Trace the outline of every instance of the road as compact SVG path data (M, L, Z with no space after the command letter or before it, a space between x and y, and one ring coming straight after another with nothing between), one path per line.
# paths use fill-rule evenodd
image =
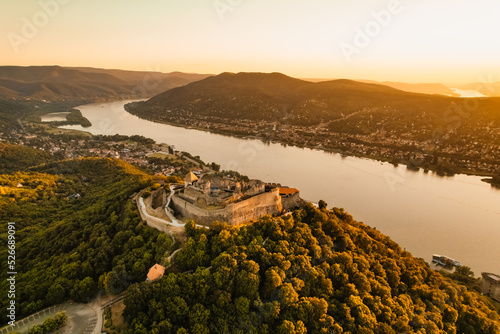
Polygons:
M170 193L168 197L167 202L164 208L165 212L172 223L177 225L178 226L184 226L184 224L180 224L177 219L176 219L172 213L172 211L169 207L170 203L172 198L175 193L175 186L171 184L170 187Z
M49 317L54 317L57 312L66 311L68 318L67 322L64 327L54 333L67 334L100 334L102 326L102 315L99 307L95 302L87 304L80 304L68 302L47 308L16 322L14 326L10 326L4 327L0 330L0 334L15 332L25 333L31 328L36 325L41 325Z
M166 232L165 227L161 225L167 225L180 227L184 227L185 223L179 223L165 206L165 211L167 215L171 221L168 221L151 215L147 213L146 206L142 197L138 195L138 201L139 205L138 206L141 216L150 226L156 228L162 232ZM172 194L169 197L169 201L170 201ZM159 227L158 223L162 227ZM150 221L152 224L150 225Z

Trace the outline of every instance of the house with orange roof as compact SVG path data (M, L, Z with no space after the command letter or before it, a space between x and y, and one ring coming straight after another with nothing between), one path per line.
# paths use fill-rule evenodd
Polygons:
M190 185L191 185L198 180L198 178L191 170L185 177L185 185L186 187Z
M152 267L151 267L147 275L147 280L150 281L154 281L163 277L164 273L166 268L158 264L156 264Z

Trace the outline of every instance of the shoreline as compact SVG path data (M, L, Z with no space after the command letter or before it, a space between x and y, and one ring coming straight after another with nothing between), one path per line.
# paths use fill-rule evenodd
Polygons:
M219 131L216 129L207 130L206 128L196 126L192 126L165 121L161 121L145 118L133 113L127 108L125 103L124 108L126 112L141 119L160 124L164 124L177 127L207 132L208 133L244 139L248 139L259 140L265 143L281 144L282 145L321 151L327 153L338 154L342 156L349 157L362 158L379 162L392 164L396 167L399 165L405 165L408 169L416 171L422 170L426 173L430 171L442 177L451 177L462 174L464 175L482 177L487 177L480 180L486 183L490 183L492 186L496 186L489 180L496 175L494 173L473 171L466 169L460 169L452 174L440 171L436 168L424 168L417 166L413 166L407 161L401 161L396 163L386 158L361 154L353 152L347 152L339 150L307 145L296 145L287 143L274 139L267 141L263 140L261 137L244 135L236 133L229 133L225 131Z

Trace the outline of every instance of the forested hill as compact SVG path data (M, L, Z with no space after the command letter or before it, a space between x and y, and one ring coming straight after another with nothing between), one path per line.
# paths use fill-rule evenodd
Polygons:
M57 66L31 66L27 67L15 66L0 66L0 99L15 100L84 101L149 97L171 88L178 87L203 78L207 76L202 74L187 74L179 72L165 73L156 72L112 70L93 68L68 68Z
M22 171L0 175L0 238L3 245L7 245L7 222L15 222L16 258L15 262L16 280L16 315L18 319L51 305L57 304L69 299L86 303L93 298L98 289L105 289L112 293L120 292L133 282L143 281L150 266L160 261L172 247L172 241L169 236L147 226L140 219L136 206L129 197L135 192L151 184L153 178L122 161L105 158L84 158L59 162L51 162L32 171ZM2 270L0 288L1 296L7 296L6 270ZM9 299L1 298L1 307L4 315ZM7 247L1 247L0 256L7 261ZM2 316L1 325L8 319Z
M442 174L464 173L484 175L498 175L500 171L500 98L462 98L406 92L382 85L345 80L334 80L314 83L296 79L277 73L224 73L219 75L167 91L147 101L127 104L127 111L142 118L234 136L253 137L295 146L327 150L348 155L363 156L438 172Z
M338 80L319 82L315 83L293 78L280 73L224 73L217 76L212 77L170 90L138 105L134 112L151 117L158 116L167 111L180 114L191 113L195 116L219 116L231 119L246 119L270 121L276 120L276 111L288 110L289 121L313 121L318 122L322 119L337 118L342 113L347 114L366 106L384 105L391 98L396 100L421 99L428 96L405 92L389 87L381 85L364 83L348 80Z
M436 83L422 83L418 84L412 83L397 82L385 81L381 82L370 80L355 80L360 82L371 83L379 84L391 87L408 92L420 93L425 94L429 94L433 95L436 94L448 96L460 96L448 87L442 84Z
M39 165L51 161L53 158L50 153L25 146L13 145L6 143L0 143L0 173L13 172L23 170L29 167Z
M156 96L147 101L134 104L128 111L142 117L159 121L163 120L182 123L182 119L203 120L216 122L225 119L236 126L242 120L277 122L283 124L308 125L331 124L332 131L349 132L373 133L381 130L402 132L410 126L423 129L422 136L431 137L431 130L427 135L426 128L446 125L446 119L452 117L468 118L467 121L485 123L493 121L500 126L500 98L485 98L470 108L457 108L447 114L443 115L452 105L462 106L466 102L462 99L438 95L430 95L406 92L380 84L366 83L343 79L319 82L312 82L295 79L279 73L225 73L172 89ZM362 128L356 130L354 124L361 124Z
M267 333L271 334L360 333L394 334L399 333L500 333L500 317L486 299L430 269L424 261L413 257L388 238L377 231L353 220L351 216L339 209L318 209L309 204L290 215L277 218L266 217L251 225L237 228L215 223L210 230L197 229L191 224L187 225L186 230L190 238L175 260L183 273L172 273L153 283L141 283L131 286L125 301L125 316L131 326L129 333Z

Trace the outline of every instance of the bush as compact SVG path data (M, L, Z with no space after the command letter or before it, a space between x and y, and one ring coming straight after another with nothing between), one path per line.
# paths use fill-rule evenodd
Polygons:
M62 312L58 312L55 316L55 320L57 324L57 328L60 328L66 323L67 319L67 315L65 311L60 311Z
M28 334L45 334L46 332L42 326L36 325L29 329Z

